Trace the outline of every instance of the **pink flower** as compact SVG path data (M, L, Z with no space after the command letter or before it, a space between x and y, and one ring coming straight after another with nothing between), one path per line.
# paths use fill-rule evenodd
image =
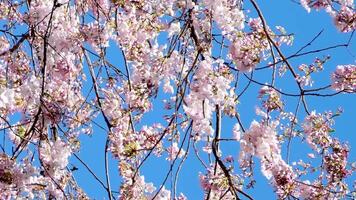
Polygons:
M336 91L355 92L356 88L356 66L354 65L338 65L336 71L332 74L331 78L333 82L332 83L332 88L336 90Z
M354 10L347 6L342 6L342 7L339 11L335 16L334 18L334 22L337 28L342 32L348 32L352 31L356 29L356 13Z
M308 13L312 10L311 9L309 5L310 0L300 0L301 5L306 9Z
M175 142L167 149L168 153L169 156L166 158L168 161L172 161L177 158L182 158L184 156L185 152L184 150L179 148L177 142Z

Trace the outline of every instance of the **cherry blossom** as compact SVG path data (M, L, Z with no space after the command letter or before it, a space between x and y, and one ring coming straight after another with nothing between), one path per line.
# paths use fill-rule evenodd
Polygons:
M350 92L354 92L356 88L356 66L354 65L339 65L336 70L332 75L332 82L333 80L332 86L335 90L340 91Z
M0 1L0 124L1 131L0 154L0 199L90 199L86 186L76 179L85 173L106 194L106 199L140 199L183 200L190 198L184 187L194 179L199 182L205 199L254 199L250 192L256 182L255 170L260 170L279 199L299 198L306 199L337 199L352 198L356 191L350 184L356 170L351 158L352 146L337 137L336 118L342 114L341 110L322 112L310 104L311 99L356 93L356 66L351 64L353 57L345 54L344 64L328 63L333 59L332 50L351 53L356 25L353 0L300 0L302 12L322 11L331 17L343 43L319 49L314 46L322 31L306 44L292 44L307 36L296 34L266 18L257 1L223 0L167 0L163 1L91 0L28 0L28 1ZM82 157L88 145L100 145L93 137L104 141L104 147L93 146L103 157L94 160L104 161L100 172ZM184 164L197 161L199 170L191 180L183 180L180 174L196 170ZM154 169L154 178L149 173L151 160L159 162L163 170ZM296 141L301 147L311 148L304 154L294 155ZM325 75L325 69L333 71L329 83L320 77ZM255 108L255 113L245 113L248 107ZM292 45L302 47L294 54ZM311 54L317 54L312 61L308 61ZM225 148L227 143L235 148ZM115 170L119 177L112 177ZM254 164L259 161L259 169Z
M318 10L323 9L330 14L334 21L335 26L342 32L349 32L355 30L356 26L355 18L356 14L353 8L354 5L353 0L335 0L331 1L323 0L301 0L300 2L303 7L309 12L311 11L311 7ZM333 6L333 4L338 4L342 7L338 10L337 11Z

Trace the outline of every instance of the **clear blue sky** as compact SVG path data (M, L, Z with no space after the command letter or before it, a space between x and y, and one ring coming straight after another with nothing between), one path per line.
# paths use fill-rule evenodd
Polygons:
M294 33L295 37L294 46L282 48L286 55L290 55L308 42L319 32L323 29L324 31L317 41L306 50L316 49L346 42L350 34L340 34L333 25L331 17L323 11L318 12L313 11L309 14L300 6L288 0L274 1L264 1L260 0L258 2L270 27L278 25L285 27L288 33ZM350 159L356 158L356 123L355 117L356 109L354 102L356 102L356 95L341 95L331 98L307 98L310 110L315 110L318 112L323 112L327 110L331 110L335 111L337 107L342 106L345 111L341 117L337 118L335 127L336 131L335 136L341 139L341 141L348 141L355 149L351 149ZM330 83L330 74L335 69L337 64L355 64L356 42L354 38L349 49L355 55L353 56L344 48L336 49L291 60L291 62L295 67L303 63L310 64L316 56L321 57L331 54L332 58L325 66L325 70L319 75L314 75L316 84L314 85L326 85ZM94 170L103 181L104 179L104 151L106 133L94 126L94 133L91 137L85 136L81 136L82 142L82 149L79 154L84 161ZM195 157L192 153L185 163L181 172L178 187L178 191L182 192L190 199L202 199L203 194L199 184L198 173L200 171L204 173L204 169L200 166ZM72 157L72 163L80 169L74 173L78 182L84 189L90 197L97 199L107 199L107 194L102 188L77 160ZM259 86L254 85L249 90L240 100L241 104L237 108L242 118L243 124L248 127L253 119L259 119L254 113L255 106L260 105L257 99ZM161 183L170 164L163 157L158 159L154 158L149 159L143 169L143 173L147 182L153 182L157 188ZM247 191L255 200L264 199L276 199L273 189L268 183L265 177L261 175L258 162L255 169L257 183L253 189ZM297 161L301 158L305 158L305 154L313 151L305 144L300 144L299 139L292 142L293 149L291 161ZM113 190L118 190L120 182L118 174L117 161L110 159L110 172ZM237 161L238 151L238 143L223 143L222 148L224 155L231 154ZM162 119L162 112L155 110L147 116L144 123L151 124L157 119ZM223 120L223 134L231 135L231 128L235 121L230 119ZM276 85L282 87L284 91L293 90L289 85L291 81L285 80L288 76L284 79L279 79ZM286 105L292 105L286 107L288 111L294 112L296 98L283 98ZM115 56L120 53L109 50L109 58L116 63L122 63L122 59ZM263 81L266 74L263 72L256 72L254 76ZM246 0L246 8L250 8L251 12L250 16L256 17L253 10ZM161 93L154 104L159 104L163 98ZM304 117L304 114L299 117L300 122Z

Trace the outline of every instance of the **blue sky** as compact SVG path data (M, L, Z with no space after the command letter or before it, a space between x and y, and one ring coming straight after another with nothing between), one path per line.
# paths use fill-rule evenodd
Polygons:
M269 26L273 27L277 25L284 26L288 33L295 33L294 45L281 48L286 55L291 55L308 42L318 33L323 30L322 34L314 44L305 50L312 50L346 42L350 34L339 33L333 25L331 17L323 11L318 12L314 11L308 14L302 7L291 1L258 1ZM349 141L350 146L356 146L355 139L356 125L354 115L356 108L353 102L356 102L356 96L348 94L330 98L320 98L307 97L309 109L321 112L328 110L335 110L341 105L345 111L335 122L336 136L343 141ZM331 55L331 60L325 65L325 69L322 73L314 75L316 86L323 86L330 83L330 75L338 64L355 64L355 56L350 53L356 54L356 42L354 38L348 51L342 48L298 58L291 60L292 65L296 67L301 64L310 64L316 56L321 57ZM94 125L94 132L92 136L80 135L82 149L78 154L98 176L104 183L104 152L106 133ZM190 199L202 199L203 194L199 184L199 172L206 173L192 152L183 166L178 184L178 191L183 193ZM72 155L71 163L80 169L74 172L77 182L91 198L100 199L107 199L106 192L77 160ZM255 106L261 105L257 98L260 86L252 85L249 90L241 99L237 109L241 116L243 125L248 128L253 119L259 119L255 114ZM157 188L162 181L169 167L169 163L164 156L160 158L153 157L145 164L142 171L147 182L153 182ZM255 178L257 182L254 189L246 190L255 199L276 199L273 189L260 172L258 161L256 160ZM291 155L292 161L297 161L301 158L305 158L305 154L313 151L305 144L300 144L300 140L292 140L293 149ZM118 173L118 162L110 158L110 169L111 183L113 190L119 191L120 179ZM221 145L224 155L232 154L237 161L238 151L238 143L226 142ZM148 114L142 124L150 125L158 119L162 119L164 111L157 109ZM282 91L294 91L293 81L288 80L289 76L287 75L281 79L278 79L276 84L284 89ZM230 137L233 124L237 121L224 117L223 124L223 135ZM116 49L112 49L108 51L108 58L119 65L123 62ZM282 98L286 105L292 105L285 108L289 111L294 111L296 98ZM255 77L262 82L266 81L266 72L260 71L255 73ZM256 17L254 10L246 0L246 8L252 10L249 16ZM161 92L153 105L159 105L164 97ZM356 150L352 148L350 158L356 158ZM305 114L302 111L298 119L303 120ZM99 123L104 124L102 120L98 120ZM243 86L245 82L240 84Z

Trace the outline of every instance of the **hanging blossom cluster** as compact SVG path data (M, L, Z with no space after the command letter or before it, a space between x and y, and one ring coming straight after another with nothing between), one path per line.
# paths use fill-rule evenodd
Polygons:
M27 159L23 164L18 164L5 154L0 154L0 184L1 185L0 190L1 194L0 195L1 198L6 199L16 198L18 192L23 193L25 197L31 198L35 197L34 196L31 191L32 189L46 187L46 185L42 185L46 180L40 180L39 174L36 174L36 170ZM19 191L15 191L11 189L13 187L19 187ZM31 188L31 184L35 184L32 186Z
M282 26L269 27L256 1L251 0L252 7L247 9L240 0L167 0L163 1L92 0L33 0L28 1L0 1L0 128L3 139L0 145L0 199L89 199L81 185L76 181L77 173L89 172L107 195L108 199L137 199L184 200L188 199L181 191L179 174L184 172L184 163L188 158L195 158L204 167L196 176L206 199L239 199L244 196L249 199L248 190L254 184L244 184L245 178L253 178L255 157L260 161L263 175L269 180L279 198L330 199L350 197L353 191L346 180L356 171L349 164L350 147L332 136L333 119L337 114L328 113L324 115L308 111L307 95L325 95L322 91L331 87L314 88L305 91L304 86L312 86L311 73L322 72L327 59L317 59L310 65L302 64L298 68L303 74L296 73L281 49L282 45L292 45L294 34L288 34ZM355 14L352 0L344 1L303 0L302 5L307 9L325 9L334 19L336 27L342 32L351 32L355 30ZM84 151L81 141L93 135L105 138L105 147L101 148L103 157L105 168L105 177L98 176L80 156ZM313 168L311 162L300 161L293 166L283 159L283 143L295 137L301 137L314 151L308 158L322 157L322 163ZM355 93L355 65L339 65L331 78L331 86L338 93L326 95L331 96L344 92ZM257 109L257 116L264 118L259 122L253 121L249 129L244 129L245 115L236 108L255 103L243 98L255 84L262 86L257 95L263 106ZM299 93L291 93L283 90L275 74L277 70L290 73ZM165 178L160 183L144 175L151 159L157 159L167 170L155 170ZM296 113L287 114L286 97L300 97ZM238 160L224 150L224 142L231 142L240 148ZM118 170L120 185L115 189L111 184L110 170ZM305 109L305 122L299 123L297 119L300 106ZM304 175L315 171L320 172L315 180L304 179ZM266 83L266 74L265 70L272 70L272 83ZM230 132L225 121L236 120ZM118 161L109 166L109 156ZM238 166L243 170L242 176L234 168ZM258 67L262 63L269 63L267 67Z
M190 86L191 93L187 96L185 100L187 105L184 105L183 107L188 116L192 119L193 123L193 130L196 134L198 140L202 139L206 139L208 136L212 136L214 131L210 123L212 118L212 114L215 109L215 105L218 105L227 110L233 106L235 102L234 101L235 95L230 85L232 79L228 68L224 66L217 62L217 66L220 68L214 70L214 64L216 67L216 64L208 60L204 60L198 65L198 69L193 77L193 81Z
M332 139L330 135L330 134L334 130L330 127L333 123L333 119L331 118L331 114L324 115L318 114L314 111L308 116L307 116L303 125L304 132L306 136L306 141L313 149L321 151L320 150L328 147L332 143Z
M79 26L79 19L73 7L64 7L61 1L31 1L28 12L17 17L18 22L25 24L32 28L22 35L23 39L31 38L31 49L19 49L13 52L8 45L2 46L1 53L1 87L0 85L2 126L6 127L7 116L16 113L21 113L21 118L9 132L9 137L15 146L12 155L7 162L13 162L14 170L18 170L12 172L5 169L8 178L2 182L2 188L9 188L2 194L4 198L8 195L20 195L23 189L29 198L39 197L44 198L48 195L52 197L63 198L67 195L64 189L68 185L74 183L69 170L67 170L68 159L71 153L71 146L59 138L57 124L61 122L65 125L67 116L74 116L76 112L84 102L81 92L80 78L81 74L80 55L80 43L84 40L80 37ZM41 168L30 168L33 161L29 156L36 153L30 146L37 143L38 160L41 164ZM77 136L79 126L67 125L72 127L67 132L68 136L67 140L71 140ZM17 164L13 161L25 151L29 153L23 164ZM19 5L8 5L7 11L1 18L16 14L10 11L18 9ZM2 37L1 43L10 43L6 38ZM81 191L77 189L77 194L81 196ZM23 176L22 180L15 176ZM26 54L30 50L32 55Z
M303 125L304 132L306 139L307 143L311 146L313 150L320 154L321 154L323 161L320 167L324 170L323 172L315 182L315 183L320 184L324 181L326 182L325 187L335 192L333 193L328 193L322 190L315 189L308 194L310 197L314 197L321 196L331 198L341 198L347 191L346 183L345 179L352 174L352 168L350 168L347 160L349 155L350 150L348 145L342 143L336 138L331 135L334 131L331 127L333 124L333 118L339 114L334 114L330 112L323 114L313 112L308 116L307 116ZM308 180L308 186L310 183Z
M329 15L333 18L335 26L342 32L350 32L356 29L356 13L354 9L354 4L353 0L301 0L300 2L303 7L309 12L310 12L312 8L318 10L324 9ZM339 10L336 10L335 5L337 5L338 3Z
M276 131L275 131L277 124L275 122L270 125L263 124L256 121L253 121L248 131L244 133L240 140L240 151L239 160L240 166L243 170L247 172L246 175L249 175L248 168L252 167L252 156L255 156L261 160L261 168L262 172L271 182L275 187L276 191L280 198L285 198L289 195L295 192L296 186L295 182L296 176L293 172L292 167L287 164L282 158L280 144L277 139Z
M328 124L320 114L313 113L306 118L306 125L310 122L316 124L312 126L318 127L318 130L307 130L306 126L304 132L308 142L316 152L322 154L323 164L319 167L323 169L318 179L311 183L310 180L301 180L307 170L311 170L310 164L306 164L300 161L300 165L304 166L304 170L294 169L292 165L287 164L282 158L280 143L277 137L276 128L279 124L275 122L269 125L264 122L260 122L253 121L250 127L239 140L240 144L240 148L239 162L245 176L251 176L251 170L254 156L260 159L261 165L261 170L264 176L266 176L274 186L276 192L280 199L284 199L290 196L299 197L305 199L326 198L342 198L348 193L345 179L352 174L352 169L348 167L348 162L349 148L346 144L341 144L338 139L328 136L310 136L311 132L317 133L322 130L329 132ZM315 158L314 153L309 157ZM315 149L318 146L322 147Z
M264 56L263 54L269 49L269 45L264 31L262 27L261 21L258 19L252 19L249 24L252 30L252 33L247 33L241 32L241 34L236 35L230 50L231 58L236 62L236 66L238 70L245 71L249 71L253 70L258 63L260 63Z
M244 28L244 24L245 16L241 9L241 2L240 2L236 0L228 1L230 0L215 1L211 0L204 0L202 4L206 6L206 11L211 11L211 17L218 25L222 32L222 34L227 36L227 37L231 36L236 29L241 30Z
M273 89L268 87L269 86L265 86L261 88L259 92L259 98L261 99L265 99L261 102L263 103L263 107L267 110L267 112L275 110L282 110L283 108L283 103L278 92L277 91Z
M293 42L293 37L285 32L284 28L279 26L276 27L280 33L280 34L273 33L268 27L263 27L261 19L257 18L250 19L248 24L251 30L250 32L238 32L232 35L232 44L230 47L230 57L234 62L237 69L243 72L251 72L256 66L256 65L265 60L270 56L271 45L266 34L268 34L276 40L276 45L280 45L285 44L289 45ZM265 30L269 31L266 33Z
M232 193L226 193L229 189L229 181L222 170L218 165L215 170L213 166L210 166L207 170L207 174L199 174L199 178L201 186L205 193L206 194L205 198L217 199L221 197L223 197L227 199L234 199L234 197ZM236 177L231 177L231 182L238 187L241 188L242 184L239 177L235 176Z

